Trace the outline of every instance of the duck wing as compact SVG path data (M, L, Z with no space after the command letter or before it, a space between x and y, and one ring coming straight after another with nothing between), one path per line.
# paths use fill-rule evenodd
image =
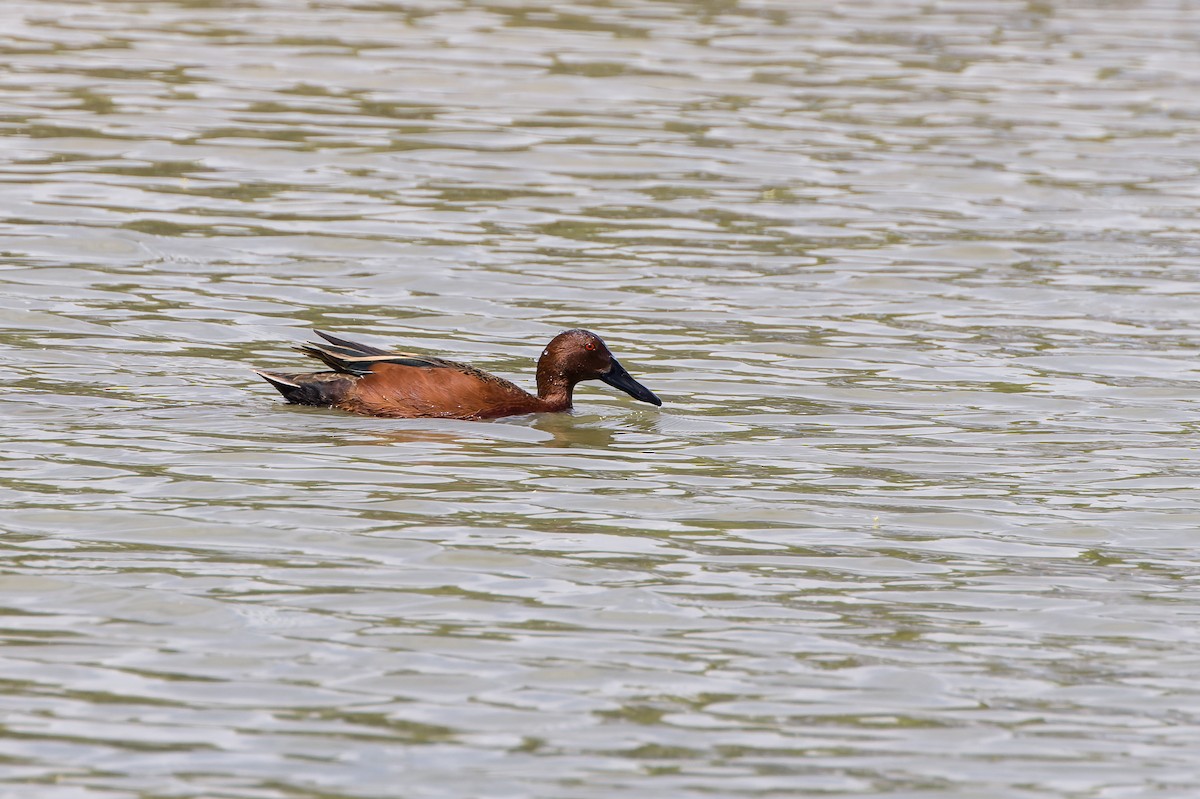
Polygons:
M306 355L321 361L338 372L359 376L370 374L374 365L386 363L427 368L452 368L464 371L479 371L467 365L435 357L403 352L391 352L372 346L350 341L315 329L317 334L326 340L327 344L306 344L295 348Z
M314 330L315 333L331 345L342 351L347 355L382 355L387 354L387 351L373 346L350 341L319 330Z

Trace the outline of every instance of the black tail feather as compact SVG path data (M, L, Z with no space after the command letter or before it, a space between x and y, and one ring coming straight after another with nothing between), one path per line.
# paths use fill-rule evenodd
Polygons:
M345 374L332 372L323 372L303 374L283 374L257 370L252 370L275 388L289 402L295 404L325 406L335 405L346 397L357 381L357 377Z

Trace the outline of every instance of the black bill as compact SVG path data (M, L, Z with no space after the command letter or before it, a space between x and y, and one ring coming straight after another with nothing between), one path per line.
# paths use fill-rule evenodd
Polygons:
M650 390L635 380L614 357L610 370L599 377L607 384L623 391L635 399L658 406L662 406L662 401Z

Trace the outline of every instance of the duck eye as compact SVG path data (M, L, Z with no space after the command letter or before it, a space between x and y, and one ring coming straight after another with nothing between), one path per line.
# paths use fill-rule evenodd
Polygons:
M596 345L594 341L588 341L585 345L585 349L589 351L593 351L596 349Z

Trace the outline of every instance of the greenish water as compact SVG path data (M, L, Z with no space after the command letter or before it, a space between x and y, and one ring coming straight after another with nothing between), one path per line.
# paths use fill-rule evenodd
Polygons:
M6 2L0 45L0 343L0 533L0 798L403 799L823 796L902 799L1177 799L1200 791L1200 554L1200 293L1196 206L1200 146L1196 10L1184 2L666 2L524 3ZM661 410L587 383L572 414L487 422L369 419L286 405L247 368L298 368L309 327L468 361L531 386L534 361L552 334L579 325L601 333L626 366L665 401Z

